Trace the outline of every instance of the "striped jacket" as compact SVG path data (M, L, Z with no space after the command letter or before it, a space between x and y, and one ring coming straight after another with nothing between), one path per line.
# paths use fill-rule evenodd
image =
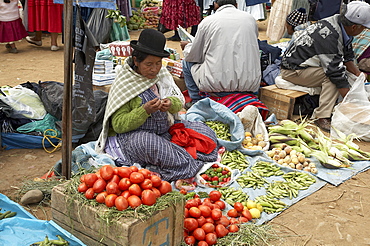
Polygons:
M348 88L349 84L345 72L346 69L344 63L350 61L354 61L354 55L351 42L344 43L344 35L347 35L341 25L339 19L339 15L335 15L321 20L316 23L309 26L292 42L283 55L281 66L282 69L295 70L304 69L308 67L322 67L326 76L329 77L330 81L335 84L337 88Z

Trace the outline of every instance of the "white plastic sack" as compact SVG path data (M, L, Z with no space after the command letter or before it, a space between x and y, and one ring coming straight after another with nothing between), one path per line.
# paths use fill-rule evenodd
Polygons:
M10 116L13 118L27 118L31 119L40 120L44 118L47 113L43 104L40 98L37 93L32 90L27 88L20 85L13 87L2 87L1 90L0 99L11 107L13 108L13 114Z
M251 136L255 136L258 134L262 134L264 138L264 142L266 142L266 146L263 149L263 151L267 151L269 148L269 138L267 129L261 115L260 114L258 108L252 105L247 105L241 112L237 113L237 115L241 120L242 123L244 127L244 132L249 132L253 135Z
M319 95L321 91L321 87L306 87L294 84L282 78L281 75L278 75L275 79L275 83L278 88L282 89L286 89L300 91L308 93L310 95Z
M212 162L210 163L206 163L196 175L195 178L195 182L196 182L198 186L206 188L213 188L218 187L216 188L228 186L236 180L240 175L240 171L237 169L231 169L225 165L222 164L218 162ZM228 169L231 173L231 180L221 185L215 186L207 184L207 181L203 179L200 175L210 168L211 168L213 164L217 164L220 167Z
M334 112L332 117L331 132L330 130L331 136L334 139L339 137L336 132L335 129L347 135L354 134L360 139L364 141L370 141L370 102L366 91L364 82L365 78L363 72L357 79L341 103L334 108Z

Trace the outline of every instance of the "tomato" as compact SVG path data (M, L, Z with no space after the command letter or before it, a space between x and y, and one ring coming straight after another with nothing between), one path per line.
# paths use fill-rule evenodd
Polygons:
M100 170L96 171L95 174L96 174L98 178L102 178L100 172Z
M199 197L195 197L194 199L197 203L197 206L202 205L202 202L200 198Z
M213 220L217 220L221 218L222 216L222 211L220 209L216 208L211 211L211 216Z
M161 183L161 184L158 188L162 195L168 194L167 193L172 191L172 187L170 183L166 181L163 180Z
M206 234L212 232L214 232L215 228L215 225L212 223L206 223L201 227L205 232Z
M119 183L121 179L117 174L112 175L114 176L107 182L114 182L118 184L119 184Z
M242 212L242 215L246 218L247 218L249 222L252 218L252 216L249 210L248 209L244 209Z
M98 178L96 174L94 173L89 173L85 175L84 181L88 187L93 187L93 186L95 182Z
M88 188L85 193L86 194L84 194L87 199L94 199L95 193L93 189L94 188Z
M188 192L184 189L181 189L179 192L184 195L188 194L186 193Z
M224 202L220 200L216 201L213 203L218 206L221 210L223 210L227 207L226 206L225 202Z
M206 235L205 240L208 244L209 245L215 245L217 242L217 235L214 233L209 233L207 234Z
M133 172L138 172L138 167L134 166L130 166L129 169Z
M205 239L206 234L205 233L203 229L202 228L198 228L196 229L195 229L192 235L196 238L195 239L200 241Z
M96 193L100 193L105 190L107 184L105 180L101 178L98 178L95 182L92 188L93 188Z
M226 227L228 227L230 223L228 218L226 216L222 216L219 220L216 221L216 224L221 224L225 226Z
M140 183L140 187L143 189L151 189L152 187L152 181L150 179L146 178L145 180L144 178L144 181Z
M230 233L231 231L231 233L239 231L239 227L237 225L233 224L231 225L230 225L228 229Z
M138 196L134 195L130 195L132 196L129 196L127 200L130 207L135 208L141 205L142 204L141 200Z
M96 196L96 201L99 203L105 203L105 199L108 194L106 191L104 191L100 193Z
M238 216L238 211L235 209L230 209L227 213L228 216L230 217L234 217L234 218Z
M114 170L112 166L108 165L104 165L100 170L100 174L103 179L107 181L111 179L112 178L114 174Z
M244 205L243 204L239 202L235 202L233 208L234 206L234 210L235 208L237 212L242 212L244 209Z
M215 231L218 238L219 238L223 237L227 235L229 231L228 230L224 225L219 224L217 225L216 226Z
M213 204L211 202L207 201L205 202L203 201L202 205L206 206L210 208L212 211L212 208L214 208Z
M144 190L141 195L142 204L150 206L154 204L155 204L156 200L156 196L153 191L149 190Z
M108 194L117 194L119 192L119 188L117 183L113 182L109 182L106 186L106 190Z
M105 202L106 206L111 207L113 207L115 205L115 201L118 196L115 194L108 194L105 199Z
M130 179L131 183L136 183L136 184L140 183L144 181L144 175L138 172L132 172L130 175Z
M159 198L161 196L161 192L156 188L154 188L154 187L150 189L153 191L157 198Z
M127 190L126 190L122 192L121 196L125 197L127 200L129 196L131 196L130 192Z
M121 211L127 209L128 207L128 202L126 198L122 196L118 196L115 200L115 206L117 209L117 210Z
M201 212L202 216L207 217L211 216L211 212L212 212L211 208L205 205L199 205L198 207Z
M159 187L161 185L162 181L160 177L156 175L152 175L150 178L152 182L152 186L155 187Z
M247 223L249 221L246 217L242 216L238 218L239 223Z
M144 175L144 178L149 179L150 179L150 178L152 175L151 171L147 169L144 168L137 171L141 173Z
M123 191L128 190L129 186L130 188L131 183L129 179L130 178L122 178L119 183L118 185L120 190Z
M210 192L209 195L210 200L214 202L220 200L220 199L222 195L219 191L215 190L214 190Z
M188 231L192 231L196 229L197 227L198 229L198 223L196 219L192 218L185 218L184 221L184 228L188 230Z
M192 207L198 207L198 204L196 200L194 199L190 199L186 201L185 206L186 208L190 209Z
M239 223L238 219L234 218L230 218L229 221L230 225L233 224L238 224Z
M196 240L194 236L188 236L186 237L185 238L185 243L188 245L195 245Z
M206 220L203 216L199 216L201 217L197 218L198 226L199 227L203 226L206 222Z
M84 181L86 174L82 175L81 174L80 181L82 183L86 182Z
M215 222L214 221L211 217L207 217L206 219L206 223L210 223L214 224Z
M129 178L131 173L132 173L132 170L128 167L119 167L117 173L120 176L118 177L125 178Z
M185 218L189 217L189 210L186 208L184 208L184 216Z
M199 208L195 207L191 207L189 210L189 214L191 217L198 218L201 216L201 212Z
M113 167L114 173L114 175L118 175L118 168L120 167Z
M138 184L133 184L128 188L130 189L128 189L131 195L133 195L140 196L142 192L142 190Z
M209 244L205 241L199 241L197 245L200 246L208 246Z
M211 198L204 198L203 200L203 204L206 203L211 203L213 202L209 199Z
M86 192L89 187L85 184L87 183L82 182L84 183L79 184L78 189L78 191L82 193Z

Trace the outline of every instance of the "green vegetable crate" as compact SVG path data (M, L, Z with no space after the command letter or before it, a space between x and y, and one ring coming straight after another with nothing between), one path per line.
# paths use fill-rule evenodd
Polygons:
M65 184L61 184L53 188L51 203L53 221L63 228L71 233L87 245L92 246L98 245L121 246L125 245L130 246L165 245L173 246L180 245L183 237L184 200L176 201L173 205L155 213L148 219L143 221L139 219L131 218L122 218L115 220L109 225L100 218L104 208L101 206L89 206L77 200L73 200L65 194Z

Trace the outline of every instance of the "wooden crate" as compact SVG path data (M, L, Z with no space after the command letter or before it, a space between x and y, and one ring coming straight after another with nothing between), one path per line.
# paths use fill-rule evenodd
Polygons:
M88 246L102 245L133 246L162 245L175 246L180 245L183 237L184 201L180 200L176 204L156 213L147 220L143 221L135 218L122 218L113 222L108 226L105 222L101 220L99 215L108 208L102 205L94 207L85 205L78 201L70 199L64 192L65 188L65 184L61 184L53 188L52 192L51 205L53 221L78 238Z
M281 89L277 88L276 85L271 85L260 88L259 99L267 106L271 113L274 113L279 120L286 119L292 119L293 115L293 111L296 99L309 93L298 91L293 90Z

